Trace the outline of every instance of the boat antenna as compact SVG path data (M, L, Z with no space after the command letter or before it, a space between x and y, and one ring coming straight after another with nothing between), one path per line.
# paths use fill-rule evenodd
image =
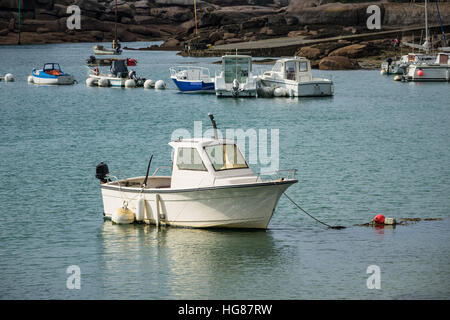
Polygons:
M21 4L22 0L17 1L19 2L18 7L19 12L18 19L18 45L21 45Z
M153 154L152 154L149 161L147 169L145 178L143 184L143 188L145 188L147 184L148 177L151 163L152 162Z
M217 127L216 122L215 122L213 114L209 113L208 114L208 115L210 119L214 129L214 139L217 140L218 140Z
M435 0L436 6L437 11L440 24L443 40L444 44L443 47L445 47L447 46L447 42L445 33L441 17L439 9L438 2L439 1Z
M425 40L424 44L426 45L425 48L427 55L429 52L429 38L428 21L428 17L427 4L427 0L425 0L425 31L426 35L425 36Z

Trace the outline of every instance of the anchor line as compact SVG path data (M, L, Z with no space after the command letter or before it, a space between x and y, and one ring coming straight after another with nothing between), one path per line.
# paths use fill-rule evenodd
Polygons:
M296 202L285 193L283 193L296 207L313 219L322 224L328 227L328 228L335 229L343 229L347 227L341 226L333 226L329 225L324 222L321 221L310 214L305 210L299 206Z

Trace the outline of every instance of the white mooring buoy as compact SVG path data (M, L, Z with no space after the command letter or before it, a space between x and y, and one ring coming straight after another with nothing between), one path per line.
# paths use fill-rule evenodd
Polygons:
M129 79L125 81L125 87L128 88L132 88L136 87L136 83L133 79Z
M156 87L155 86L155 82L153 80L149 79L145 81L144 84L144 88L148 89Z
M10 73L6 73L8 74L5 74L4 78L5 82L13 82L15 81L14 76Z
M163 80L159 80L157 81L156 81L155 85L155 89L159 90L163 90L166 89L166 84Z

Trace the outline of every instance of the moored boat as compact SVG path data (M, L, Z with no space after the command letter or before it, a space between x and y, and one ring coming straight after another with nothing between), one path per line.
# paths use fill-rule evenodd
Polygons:
M291 170L292 176L281 178L264 180L250 169L234 140L218 139L208 138L176 140L169 143L173 150L172 172L170 176L157 176L158 168L152 176L148 176L150 162L145 176L112 181L107 164L101 163L96 168L96 176L100 181L105 219L117 220L117 214L134 212L136 221L159 225L201 228L249 228L266 229L271 219L279 199L287 188L298 181L295 177L295 170Z
M214 82L216 95L219 97L257 97L257 77L252 72L252 61L251 56L245 55L237 55L226 55L222 56L222 68L219 74L215 76Z
M203 67L193 66L178 66L169 68L171 76L171 78L179 90L180 91L186 93L215 93L214 80L210 75L209 69Z
M266 71L260 78L260 86L272 88L276 95L296 97L325 96L330 96L334 94L334 86L333 81L323 78L316 78L312 76L310 61L303 57L295 57L291 58L286 58L277 60L271 71Z
M113 60L110 68L109 73L101 73L98 67L91 69L89 67L88 79L87 77L86 84L89 85L97 85L103 87L124 87L128 86L133 87L141 87L144 85L146 78L137 78L135 71L129 71L126 63L126 59L119 59L117 60Z
M434 62L430 63L414 63L409 65L406 73L403 77L405 81L422 82L450 82L450 53L438 53Z
M55 85L70 85L75 83L75 80L73 76L62 71L58 63L45 63L42 69L33 69L30 77L29 81L36 84Z

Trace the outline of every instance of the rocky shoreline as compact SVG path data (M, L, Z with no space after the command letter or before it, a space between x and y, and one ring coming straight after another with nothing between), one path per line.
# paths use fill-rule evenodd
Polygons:
M198 33L196 41L211 47L242 42L254 41L284 37L302 37L306 39L319 39L337 36L353 35L367 32L366 20L368 16L366 10L369 5L374 4L380 6L382 31L406 26L423 25L424 17L423 7L411 6L409 2L403 3L384 1L366 2L352 1L338 2L331 0L196 0ZM22 2L21 29L21 44L63 43L68 42L109 42L114 38L115 22L116 18L115 13L114 0L27 0ZM193 0L140 0L129 1L117 0L117 31L121 42L147 41L165 41L160 47L143 45L141 49L156 50L181 50L191 43L195 30ZM393 54L393 35L382 39L369 40L359 39L354 41L342 40L311 45L303 45L291 48L296 54L305 56L313 61L313 66L317 68L340 68L344 69L369 68ZM17 44L19 27L18 0L0 0L0 45ZM68 30L66 23L69 16L66 8L71 5L77 5L81 10L81 30ZM450 2L440 2L440 12L443 19L450 20ZM429 24L438 24L436 7L429 5ZM415 42L420 41L420 34L415 34ZM437 32L434 42L440 41ZM400 34L396 38L407 36Z

